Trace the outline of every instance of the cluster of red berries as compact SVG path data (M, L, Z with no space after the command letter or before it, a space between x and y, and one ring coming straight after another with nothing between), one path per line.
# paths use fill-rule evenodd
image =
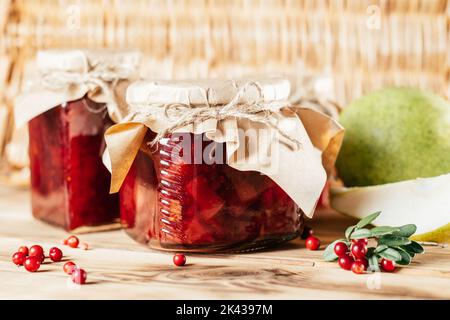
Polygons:
M334 249L335 254L338 256L338 263L341 268L345 270L350 270L357 274L363 274L367 270L368 266L368 261L366 257L367 251L368 239L361 239L357 240L353 240L349 248L347 244L343 242L339 242L335 244ZM394 271L396 266L394 261L391 261L386 259L382 259L380 264L383 270L387 272L390 272Z
M29 248L26 246L21 246L16 253L13 254L12 261L16 266L24 266L25 269L30 272L37 272L40 268L46 257L43 247L39 245L34 245ZM87 274L85 270L77 267L73 262L69 261L64 264L63 269L65 273L70 275L73 282L77 284L84 284L87 278ZM63 257L63 253L58 247L52 247L49 251L48 256L52 262L60 262ZM80 240L75 236L71 236L65 240L67 245L73 248L77 248Z
M45 260L46 256L43 248L39 245L34 245L29 248L25 246L21 246L16 253L13 254L12 259L13 263L18 266L24 266L26 270L30 272L34 272L38 271L41 265ZM54 247L50 249L48 257L54 262L58 262L62 260L63 255L62 251L58 247Z
M305 240L305 245L308 250L316 251L317 250L320 248L320 242L319 238L318 238L313 235L315 233L314 232L311 228L307 227L305 227L301 236L302 237L300 238Z

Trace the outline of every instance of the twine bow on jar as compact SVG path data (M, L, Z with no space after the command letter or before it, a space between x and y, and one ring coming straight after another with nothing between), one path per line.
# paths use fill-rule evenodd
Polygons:
M280 114L280 110L291 105L289 101L283 100L264 101L262 88L255 82L249 82L242 86L232 100L228 103L224 105L211 105L209 102L209 91L201 88L205 98L205 103L200 105L185 104L181 103L166 104L150 103L142 105L135 104L130 106L132 113L125 121L142 118L145 119L156 116L163 109L164 114L171 124L165 128L158 132L154 139L150 142L149 146L155 146L161 139L177 130L197 122L201 122L213 119L218 121L231 118L244 119L264 124L275 130L290 143L290 147L295 150L300 148L301 144L299 140L287 133L280 127L280 123L273 116L276 114ZM254 86L257 90L257 97L251 101L245 103L241 101L246 91L250 86Z
M114 65L103 63L99 63L93 66L91 71L79 72L56 70L47 71L41 75L41 84L45 87L52 90L69 90L70 86L79 85L94 86L88 91L93 92L98 89L106 98L105 107L98 110L93 110L85 104L89 111L96 113L103 112L106 108L111 115L120 115L120 111L115 99L114 89L120 80L126 80L133 76L135 72L132 68L120 67Z

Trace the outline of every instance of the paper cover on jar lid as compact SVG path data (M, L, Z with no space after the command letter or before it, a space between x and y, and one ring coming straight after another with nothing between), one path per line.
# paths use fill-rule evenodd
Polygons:
M36 61L39 72L39 77L31 88L16 98L14 109L16 126L20 127L36 116L64 103L80 99L87 94L93 101L106 104L111 118L117 123L127 111L125 103L119 97L123 97L128 83L138 78L138 69L140 61L140 55L137 51L85 50L48 50L38 52Z
M238 80L223 80L213 79L215 80L175 81L143 81L134 83L127 91L127 102L131 105L154 104L172 104L177 103L189 105L202 105L208 103L212 105L217 105L229 103L238 93L238 91L249 81L244 79ZM283 78L263 78L250 80L257 83L261 91L261 94L256 86L247 86L244 93L240 97L240 103L247 103L260 98L264 101L284 100L288 99L290 92L290 82Z
M168 133L179 132L204 133L209 139L226 144L228 165L240 171L258 171L268 176L280 186L299 206L311 218L317 202L326 181L326 171L322 162L329 164L334 161L342 139L343 128L330 118L316 111L291 105L286 99L289 95L289 83L282 79L262 79L250 80L246 79L241 81L213 80L210 87L207 81L179 82L139 82L129 87L127 97L131 112L124 121L110 128L105 134L112 167L112 192L118 192L138 151L141 147L146 131L150 129L157 134L157 138ZM163 83L160 88L167 93L171 92L170 98L157 92L158 83Z

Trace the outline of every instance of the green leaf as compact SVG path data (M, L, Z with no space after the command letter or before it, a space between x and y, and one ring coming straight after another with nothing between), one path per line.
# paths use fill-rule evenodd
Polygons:
M375 248L373 247L369 247L367 250L366 257L368 258L372 256L375 252Z
M372 234L374 237L378 237L384 235L392 234L395 232L397 232L401 230L398 228L387 226L381 226L379 227L375 227L371 229Z
M347 240L350 240L351 235L355 229L357 227L355 226L351 226L347 228L345 232L345 236Z
M356 228L360 229L364 227L374 221L381 213L381 211L377 212L376 212L364 218L357 223Z
M385 245L379 245L374 251L374 253L378 253L387 249L389 247Z
M417 254L421 254L424 252L424 248L418 243L414 241L411 241L411 243L403 246L401 247L408 252L416 253Z
M373 255L369 258L368 259L369 265L368 270L374 272L380 272L380 270L378 261L378 257L376 255Z
M350 238L353 239L357 240L358 239L370 238L372 235L372 234L371 230L367 229L358 229L352 233Z
M388 248L378 253L378 255L385 259L397 262L401 260L402 258L401 254L395 249L392 248Z
M417 229L416 225L412 224L409 224L399 227L399 231L395 232L395 236L405 237L409 238L411 236L415 233Z
M323 254L323 259L328 262L330 262L334 261L338 259L338 256L335 254L334 249L335 244L339 242L345 242L346 244L346 240L342 239L339 239L328 245Z
M411 243L411 239L410 241L408 238L391 235L386 235L379 238L378 243L380 245L385 245L395 247L402 245L406 245Z
M409 248L407 247L409 246L402 246L404 245L397 247L401 249L402 249L402 250L407 252L411 257L412 258L416 257L415 256L415 252L413 251Z
M400 265L409 265L411 262L411 258L412 258L409 253L401 249L398 250L402 258L402 259L396 262Z

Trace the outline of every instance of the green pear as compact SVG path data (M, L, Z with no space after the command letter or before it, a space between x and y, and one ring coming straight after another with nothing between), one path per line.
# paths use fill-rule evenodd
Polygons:
M431 93L411 88L387 88L369 94L349 105L341 115L340 120L346 131L341 151L336 164L340 176L347 187L379 185L418 178L434 177L450 172L450 103L442 98Z
M372 93L350 104L341 115L341 122L346 130L342 148L336 164L339 175L347 187L331 189L331 206L340 212L360 219L373 211L382 211L380 217L374 221L374 225L384 225L397 226L412 223L417 225L417 233L414 238L423 241L450 242L450 103L439 96L412 88L386 88Z

